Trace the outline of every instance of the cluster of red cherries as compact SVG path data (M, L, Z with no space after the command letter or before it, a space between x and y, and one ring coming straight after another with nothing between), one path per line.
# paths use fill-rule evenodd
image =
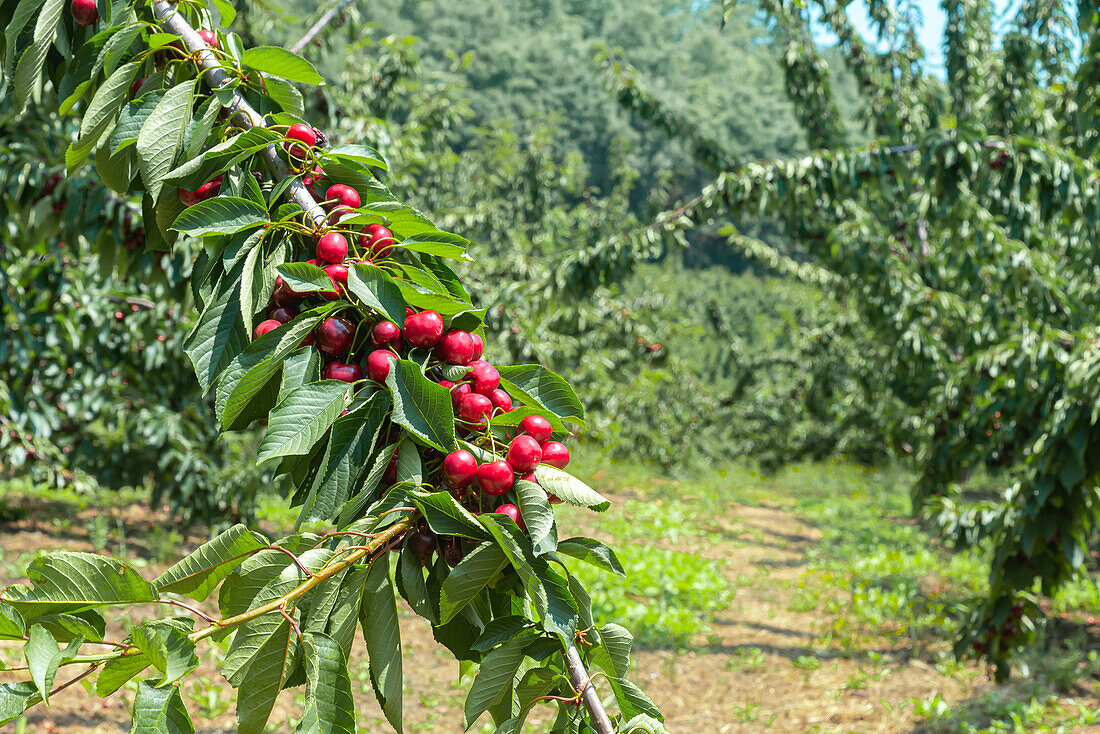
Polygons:
M491 417L513 411L513 399L502 387L499 371L482 357L485 343L480 335L461 329L449 329L438 311L407 308L403 326L386 319L369 322L338 315L326 317L301 343L319 349L325 361L321 377L354 384L367 380L383 386L394 361L412 349L431 350L427 375L450 391L459 434L472 438L487 433ZM345 234L332 228L362 204L358 190L345 184L331 184L318 196L326 175L315 165L301 179L313 195L328 209L327 224L315 235L313 258L306 261L323 269L331 281L332 289L313 293L297 293L281 278L277 278L265 319L255 326L253 337L257 339L293 319L309 300L337 300L346 290L350 266L357 263L375 264L395 255L394 233L381 224L369 224L358 233L355 249ZM540 463L564 469L570 458L566 445L552 439L552 423L541 415L524 416L509 443L505 458L479 463L472 452L460 448L441 458L427 451L429 474L435 474L463 505L475 512L492 511L507 516L526 529L518 506L510 503L497 504L518 479L536 482L534 470ZM298 170L309 169L313 148L328 145L324 135L315 128L299 123L288 127L282 147ZM438 538L424 526L410 532L409 544L423 561L437 548L452 566L464 555L458 538ZM193 191L179 190L178 197L188 207L220 194L222 180L219 176ZM442 366L465 366L466 372L456 381L442 378ZM382 480L392 485L397 477L396 453ZM551 504L561 500L549 494Z

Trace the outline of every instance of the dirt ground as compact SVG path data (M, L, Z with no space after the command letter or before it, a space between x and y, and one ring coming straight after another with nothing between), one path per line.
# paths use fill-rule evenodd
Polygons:
M718 734L767 731L780 733L829 732L924 732L912 701L940 697L947 706L987 693L992 686L980 669L960 667L944 672L923 656L914 655L907 639L869 649L831 649L820 642L832 620L819 612L792 612L792 597L805 577L806 551L818 538L815 531L784 510L730 504L726 516L714 520L730 542L706 547L705 555L721 559L730 581L762 570L770 584L739 588L733 602L714 620L712 636L691 651L637 651L632 677L664 711L669 732L709 731ZM428 626L408 612L401 623L405 658L407 732L461 732L461 706L465 684L458 681L458 667L432 639ZM28 714L26 731L53 734L104 734L128 731L133 693L102 700L76 685ZM31 506L24 518L0 524L0 543L5 561L0 567L0 584L15 582L15 561L24 565L32 548L93 550L79 516L62 531L47 523L49 508ZM184 698L200 734L234 733L233 694L217 672L218 648L203 652L203 664L184 687ZM161 519L138 506L113 511L112 523L124 529L128 552L135 558L150 557L149 532ZM387 731L370 689L361 639L350 666L361 731ZM293 691L284 692L272 718L272 731L293 731L299 707ZM13 644L0 642L0 655L11 664L19 658ZM140 571L151 577L162 566L151 563ZM184 540L189 548L203 542L197 534ZM1096 697L1085 697L1080 703L1096 707ZM540 731L536 721L527 731ZM747 530L753 542L743 542Z

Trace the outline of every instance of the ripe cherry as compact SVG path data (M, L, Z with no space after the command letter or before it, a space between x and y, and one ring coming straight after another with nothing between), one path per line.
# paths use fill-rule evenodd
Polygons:
M472 389L470 385L466 383L461 383L450 389L451 389L451 393L452 401L456 407L457 407L463 397L472 393Z
M386 258L393 249L394 243L392 232L382 224L370 224L363 229L359 237L359 245L366 249L376 258Z
M500 386L500 376L497 370L484 360L477 360L470 363L466 376L468 379L472 379L474 392L487 396Z
M478 467L475 475L478 485L486 495L497 496L507 493L512 487L514 482L514 472L511 466L503 459L483 464Z
M476 474L478 466L476 459L469 451L460 449L452 452L445 457L442 468L443 476L446 483L451 489L460 489L469 485L473 480Z
M269 319L263 321L256 326L254 330L254 339L258 339L267 333L282 325L282 322L274 319Z
M485 396L473 393L460 396L457 403L457 411L459 419L465 422L479 426L484 424L491 412L493 407L491 401Z
M394 484L397 478L399 452L395 451L383 475L383 484L387 486Z
M137 94L141 87L148 78L149 77L141 77L133 81L129 89L130 98L134 98Z
M461 330L452 330L443 335L436 348L436 354L442 361L456 365L468 365L473 359L473 342L469 333Z
M280 306L269 311L268 318L279 322L280 323L286 323L293 319L298 314L295 308Z
M297 304L301 300L302 295L295 292L286 284L280 276L276 278L275 287L272 296L272 300L277 304L281 306L292 306Z
M380 348L390 346L399 347L402 339L402 331L395 323L388 321L383 321L376 324L371 331L371 343Z
M354 335L354 326L351 321L341 317L329 317L324 320L317 329L317 340L319 348L324 352L330 355L339 355L348 350Z
M545 443L551 438L553 430L552 424L545 417L538 415L531 415L525 417L520 424L522 432L533 438L536 441L541 444Z
M457 538L452 542L447 544L444 548L443 554L445 562L452 568L458 565L462 560L464 556L464 551Z
M491 392L488 396L494 407L505 413L512 411L513 401L507 392L502 389L498 388Z
M494 511L495 513L504 515L514 521L522 530L527 531L519 510L514 504L503 504Z
M541 446L535 439L528 435L518 435L510 444L506 456L507 463L511 465L516 472L521 473L531 472L543 459Z
M213 30L203 29L198 31L198 34L207 45L215 49L220 49L220 44L216 34Z
M95 0L72 0L71 11L74 21L80 25L87 26L95 24L99 18L99 14L97 9Z
M477 334L471 334L471 338L474 346L474 353L473 360L479 360L482 358L484 350L484 342L481 336Z
M355 209L359 207L361 203L361 199L359 194L353 187L343 184L334 184L328 188L325 196L325 200L331 202L335 206L343 206L351 209Z
M444 325L442 317L437 311L427 310L412 315L406 318L403 329L405 341L414 347L433 347L439 342L443 334Z
M327 263L341 263L346 259L349 247L347 239L341 234L337 232L330 232L321 236L317 241L316 250L317 259L321 260Z
M303 177L302 182L306 186L310 193L315 199L319 198L316 188L325 178L324 172L319 166L315 166L312 172L308 175Z
M308 153L305 146L313 147L317 142L317 138L311 127L302 123L297 123L290 126L286 134L287 139L284 143L284 148L293 156L299 158L305 158ZM298 141L304 145L299 144L292 141Z
M326 366L322 374L322 378L343 381L349 383L354 383L364 378L364 370L359 364L346 364L338 361L334 361Z
M556 441L549 441L542 445L542 463L561 469L563 469L568 465L570 458L569 451L565 445Z
M388 350L380 349L371 352L367 358L367 374L371 380L378 382L384 382L389 373L391 363L396 361L397 357L394 353Z
M177 189L177 195L180 202L189 207L200 202L217 196L220 191L223 177L219 176L203 184L194 191L190 191L183 189Z
M437 539L435 533L428 529L418 529L408 534L406 541L410 549L415 554L422 564L426 563L428 559L437 546Z
M342 264L329 264L323 268L326 273L335 284L342 287L346 286L349 273L348 268Z

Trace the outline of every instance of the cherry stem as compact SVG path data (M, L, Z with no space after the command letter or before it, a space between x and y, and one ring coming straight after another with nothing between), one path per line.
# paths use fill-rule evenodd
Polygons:
M215 624L217 620L199 609L181 601L174 599L161 599L157 602L178 607L200 617L211 624ZM108 644L116 644L114 643L105 643Z

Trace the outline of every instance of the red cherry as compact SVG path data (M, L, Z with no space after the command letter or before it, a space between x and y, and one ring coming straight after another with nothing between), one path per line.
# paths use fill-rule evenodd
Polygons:
M457 408L460 401L463 397L472 393L472 389L470 385L466 383L461 383L452 388L451 389L451 393L452 401Z
M323 170L319 166L315 166L312 172L308 175L302 178L302 182L307 188L312 196L316 199L320 198L316 189L318 184L326 178Z
M301 123L297 123L290 126L286 134L287 139L283 144L285 149L293 156L300 158L305 158L308 153L305 146L311 147L317 144L317 137L313 130L310 126ZM293 142L291 141L298 141L304 144L304 146Z
M217 196L220 191L223 177L219 176L203 184L194 191L189 191L182 189L177 189L177 195L180 202L189 207L200 202Z
M495 513L504 515L512 519L522 530L527 531L519 510L514 504L503 504L494 511Z
M136 96L141 87L148 78L149 77L143 77L134 80L131 85L129 91L130 97L132 98Z
M364 378L364 370L359 364L346 364L338 361L334 361L326 366L322 374L322 378L343 381L349 383L354 383Z
M347 351L351 344L355 329L351 321L341 317L329 317L323 321L317 329L317 339L319 348L324 352L330 355L337 355Z
M359 245L368 250L375 258L384 258L389 255L393 248L394 244L392 232L381 224L370 224L363 229L359 238Z
M506 456L507 463L511 465L516 472L523 473L532 471L542 460L542 449L539 443L529 435L518 435L510 444Z
M468 365L473 359L474 350L473 342L469 333L461 330L452 330L443 335L436 348L436 353L442 361L456 365Z
M528 415L520 423L521 431L531 437L542 445L552 437L553 429L552 424L545 417L538 415Z
M416 313L416 311L410 307L406 307L406 318Z
M333 282L339 286L346 286L349 272L347 267L341 264L330 264L323 268Z
M316 247L316 254L318 259L328 263L342 263L346 258L348 253L349 247L347 240L343 235L337 232L330 232L323 235L318 239Z
M437 546L437 537L430 529L418 529L408 535L406 541L411 551L415 554L422 564L426 563L428 559Z
M387 321L378 322L372 329L371 334L371 343L380 348L392 345L396 348L400 345L402 338L402 331L395 323Z
M295 292L282 280L280 275L276 280L275 287L272 296L272 300L277 304L281 306L291 306L296 304L301 300L302 295Z
M220 44L216 34L212 30L202 29L197 32L198 34L207 45L215 49L220 49Z
M286 323L293 319L297 314L296 309L290 307L280 306L269 311L268 315L269 319L277 321L280 323Z
M491 412L493 407L491 402L487 397L474 393L469 393L458 398L457 411L459 419L465 422L479 426L484 424Z
M282 325L282 322L274 319L269 319L263 321L256 326L254 330L254 339L258 339L267 333Z
M443 379L445 380L440 380L438 384L443 387L449 390L453 389L455 386L457 384L449 380Z
M315 333L312 331L307 334L300 343L299 347L311 346L315 344L316 340Z
M383 476L383 484L387 485L391 485L397 480L398 458L399 452L396 451L388 464Z
M561 469L563 469L568 465L570 458L568 448L563 444L556 441L549 441L542 445L542 463Z
M71 11L74 21L80 25L87 26L95 24L99 19L99 14L97 9L95 0L72 0Z
M403 329L405 341L414 347L433 347L439 342L443 334L444 326L442 317L437 311L427 310L413 315L406 318Z
M475 457L468 451L460 449L452 452L445 457L442 468L444 480L451 489L460 489L469 485L473 480L477 471L478 465Z
M465 377L473 380L473 388L474 392L488 396L500 386L500 376L497 370L484 360L477 360L471 363Z
M334 184L328 188L325 197L325 201L330 201L336 206L341 206L353 209L358 208L361 204L361 199L359 194L353 187L343 184Z
M511 412L513 403L511 398L504 389L497 388L491 392L488 396L494 407L505 413Z
M394 353L388 350L380 349L371 352L367 358L367 375L373 380L380 383L385 381L389 373L391 363L396 361L397 357Z
M512 488L514 481L514 472L512 468L506 461L497 460L483 464L478 467L475 475L478 484L483 492L488 495L497 496L505 494Z
M482 358L484 350L484 341L480 335L472 333L471 337L474 347L474 354L473 359L474 361L479 360Z

